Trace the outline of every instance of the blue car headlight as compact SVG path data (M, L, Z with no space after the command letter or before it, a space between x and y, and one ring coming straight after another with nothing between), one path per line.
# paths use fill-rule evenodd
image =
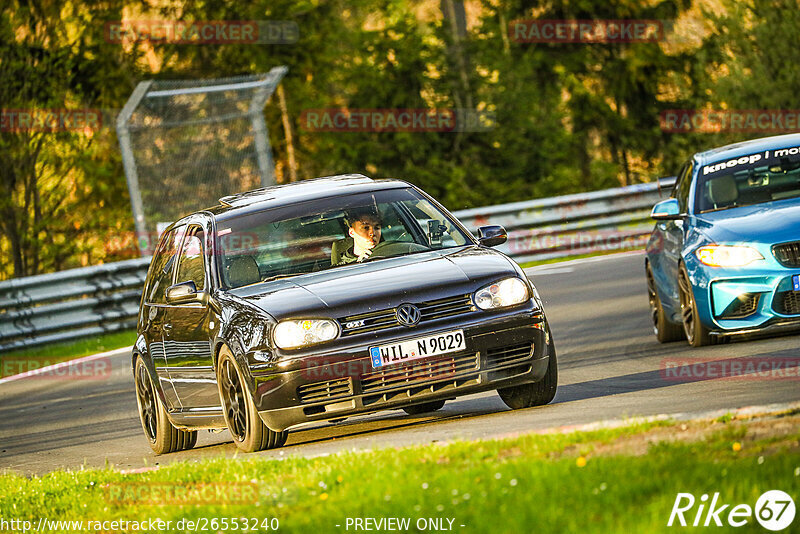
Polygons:
M755 261L764 259L762 255L754 248L747 246L713 245L707 245L699 248L695 251L695 255L699 261L705 265L713 267L740 267L745 266Z
M517 277L511 277L484 287L475 292L474 297L475 304L481 309L486 310L501 308L520 304L528 300L530 296L528 285Z

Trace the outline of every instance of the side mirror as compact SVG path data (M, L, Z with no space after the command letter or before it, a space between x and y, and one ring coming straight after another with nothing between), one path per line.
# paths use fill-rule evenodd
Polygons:
M188 281L173 285L167 288L166 293L166 298L167 302L173 304L193 302L198 302L202 304L207 304L208 300L208 293L204 292L198 292L195 285L194 281Z
M653 208L650 217L658 221L663 220L676 220L684 218L680 214L680 210L677 199L671 198L658 202Z
M497 225L491 225L489 226L483 226L478 229L479 238L478 239L481 245L489 247L493 247L505 243L507 240L507 233L503 226Z

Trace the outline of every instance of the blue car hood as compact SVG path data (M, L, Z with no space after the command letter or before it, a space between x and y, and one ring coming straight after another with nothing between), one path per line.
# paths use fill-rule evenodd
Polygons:
M700 214L696 216L698 229L715 243L746 242L772 244L796 240L800 240L800 198L793 198Z

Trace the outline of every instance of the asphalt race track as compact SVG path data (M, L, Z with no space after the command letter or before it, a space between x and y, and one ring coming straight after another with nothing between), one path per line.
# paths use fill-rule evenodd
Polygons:
M688 382L663 377L664 362L678 357L743 363L748 358L765 358L778 363L787 359L797 360L798 335L740 342L692 350L684 341L661 346L654 338L649 321L642 253L633 253L541 266L528 271L543 298L557 347L560 366L560 387L552 405L513 412L492 392L451 400L441 411L423 416L408 416L402 411L384 412L346 420L337 424L313 424L291 430L286 447L258 454L274 457L293 455L315 456L346 450L504 436L532 430L632 416L685 413L800 401L799 378L763 378L752 375L735 379L709 378ZM195 450L156 457L146 442L136 412L136 404L127 350L111 356L112 374L99 380L77 380L32 377L0 384L0 470L8 469L25 474L39 474L60 468L102 467L108 464L123 469L217 455L233 456L237 451L226 431L215 435L202 430Z

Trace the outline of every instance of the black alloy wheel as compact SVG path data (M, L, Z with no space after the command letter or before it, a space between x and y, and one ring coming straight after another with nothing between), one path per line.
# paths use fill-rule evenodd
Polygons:
M548 326L547 333L548 342L547 349L549 357L547 370L545 376L538 382L498 389L498 394L506 405L513 410L545 405L551 402L556 395L558 380L558 368L556 351L553 339Z
M244 375L232 352L226 345L220 349L217 370L217 379L224 416L229 430L237 447L244 452L251 452L280 447L285 443L288 435L287 431L273 431L264 424L258 412L245 382Z
M220 381L219 386L222 393L222 397L224 404L224 408L229 430L235 440L241 442L246 438L247 430L247 417L243 386L233 360L226 358L220 361Z
M709 331L701 322L699 316L697 306L687 271L685 266L681 265L678 278L679 295L684 331L688 343L693 347L699 347L710 345L712 341Z
M684 332L681 324L677 324L672 322L667 318L657 291L655 280L649 263L646 266L646 275L650 313L654 331L657 339L660 343L665 343L679 340L684 338Z
M143 430L155 454L164 454L193 448L197 441L197 431L178 429L172 424L167 415L167 411L154 385L143 359L139 355L136 362L134 375L138 409Z
M139 413L145 435L151 443L155 443L157 437L156 396L152 383L146 370L143 363L140 359L137 364L136 373L136 388Z

